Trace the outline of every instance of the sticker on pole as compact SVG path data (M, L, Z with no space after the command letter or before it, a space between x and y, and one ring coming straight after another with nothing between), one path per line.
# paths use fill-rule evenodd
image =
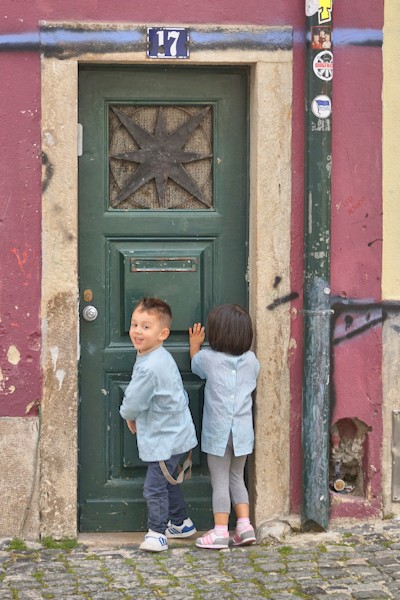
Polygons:
M321 27L311 27L311 48L314 50L332 50L332 42L331 27Z
M320 79L324 81L330 81L333 77L333 55L331 51L326 50L318 53L315 57L313 61L313 70L316 76Z
M318 19L319 24L323 24L331 21L332 13L332 8L333 0L319 0Z
M166 28L162 27L158 28L153 27L147 29L147 56L150 58L185 59L189 57L189 33L188 29L176 27L177 28Z
M305 5L305 13L307 17L311 17L312 15L316 14L319 8L319 0L306 0Z
M312 111L315 116L320 119L324 119L328 118L331 114L332 110L331 101L329 97L325 95L317 95L313 100L311 106Z
M333 0L306 0L305 5L305 13L308 18L314 15L318 12L318 20L319 24L323 24L331 21L332 17L333 4Z

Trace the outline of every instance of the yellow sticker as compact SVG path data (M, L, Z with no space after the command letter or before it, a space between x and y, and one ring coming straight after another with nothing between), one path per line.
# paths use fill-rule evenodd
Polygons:
M319 0L318 19L318 20L320 24L325 23L331 21L332 8L333 0Z

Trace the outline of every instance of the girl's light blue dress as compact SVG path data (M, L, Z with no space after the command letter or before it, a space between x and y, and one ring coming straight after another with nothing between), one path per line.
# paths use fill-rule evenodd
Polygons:
M254 435L252 409L252 393L255 388L260 366L255 354L251 351L246 352L238 357L209 349L202 349L192 358L191 365L193 373L206 380L204 399L204 406L201 445L201 451L218 456L224 456L231 432L235 457L249 454L253 451L254 443Z

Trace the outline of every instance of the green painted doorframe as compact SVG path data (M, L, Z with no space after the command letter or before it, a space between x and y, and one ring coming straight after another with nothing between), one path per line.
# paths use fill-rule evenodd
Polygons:
M327 529L329 518L329 447L330 409L329 386L330 362L330 230L332 142L331 123L331 108L333 65L332 26L333 0L321 0L312 3L306 0L306 23L307 43L306 66L306 127L304 277L304 345L302 442L303 456L302 479L302 529Z
M134 363L134 352L128 335L131 311L136 301L144 296L158 295L170 304L174 315L170 335L164 344L176 360L189 396L192 414L200 440L203 388L205 383L191 373L187 330L193 322L204 321L213 305L231 301L246 305L248 289L246 278L248 238L248 67L185 67L135 66L99 67L90 65L81 67L79 83L79 116L84 132L84 151L80 158L79 247L81 312L93 306L98 310L98 319L81 319L79 487L81 531L133 531L146 529L146 508L142 493L145 466L138 456L136 443L119 414L119 406ZM123 161L138 144L158 134L160 146L177 133L188 138L184 147L200 160L211 160L191 179L181 180L189 189L168 184L156 198L151 186L130 190L133 175L115 164L116 159ZM203 530L209 523L211 494L205 458L198 445L193 452L193 476L185 485L185 498L198 528Z

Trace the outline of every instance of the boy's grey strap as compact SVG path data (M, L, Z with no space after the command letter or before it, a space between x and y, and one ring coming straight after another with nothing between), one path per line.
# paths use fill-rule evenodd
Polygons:
M165 461L159 461L159 465L162 472L167 481L173 485L177 485L181 483L185 480L189 480L191 476L192 460L192 451L191 449L182 466L179 467L179 473L176 479L173 478L169 472L165 463Z

